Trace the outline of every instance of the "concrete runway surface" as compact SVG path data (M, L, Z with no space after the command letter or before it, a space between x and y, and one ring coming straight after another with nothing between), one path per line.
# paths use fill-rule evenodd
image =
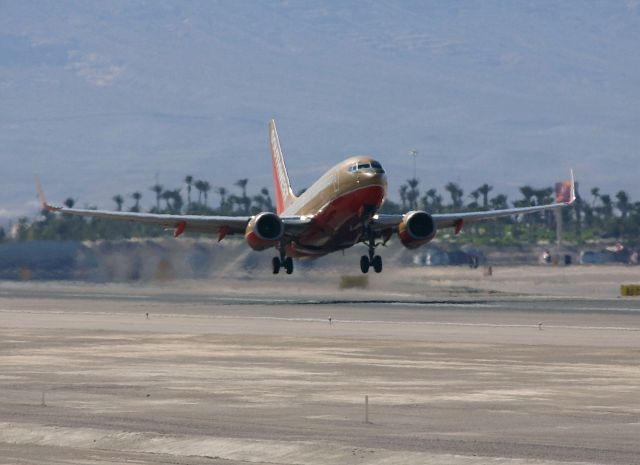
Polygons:
M371 290L338 291L335 278L323 277L310 285L308 276L205 282L173 282L160 285L97 285L53 283L0 283L0 464L109 464L132 463L210 464L477 464L640 463L640 299L619 299L609 291L583 297L541 293L539 284L556 272L532 267L530 286L513 290L515 272L492 278L490 285L466 271L460 271L462 285L454 292L447 290L452 271L432 272L426 285L415 271L405 273L401 285L391 279L370 283ZM576 290L596 272L575 271ZM364 396L369 395L369 421L365 423ZM632 280L631 271L609 269Z

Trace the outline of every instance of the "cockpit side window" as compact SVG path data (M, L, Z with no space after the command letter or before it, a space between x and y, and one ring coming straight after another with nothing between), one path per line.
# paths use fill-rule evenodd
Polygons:
M366 169L370 168L370 164L368 163L358 163L358 169Z
M357 169L357 164L353 163L355 164L350 165L348 168L348 172L352 173L356 171Z
M377 171L375 172L381 173L385 173L385 172L380 163L376 161L372 161L371 163L371 167Z

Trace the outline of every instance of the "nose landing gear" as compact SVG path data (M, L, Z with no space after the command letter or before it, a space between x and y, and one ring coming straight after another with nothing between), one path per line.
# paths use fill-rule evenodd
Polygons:
M360 266L362 273L368 273L370 267L372 267L376 273L380 273L383 267L382 260L381 256L375 254L375 246L376 248L375 239L373 233L369 227L365 227L366 234L368 237L367 243L368 247L368 255L361 256L360 262Z

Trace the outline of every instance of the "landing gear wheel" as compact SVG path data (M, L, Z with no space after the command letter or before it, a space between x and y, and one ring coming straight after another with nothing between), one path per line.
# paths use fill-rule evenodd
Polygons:
M274 257L272 260L273 275L274 274L278 274L280 270L281 265L280 260L278 257Z
M381 256L377 255L375 256L374 256L372 261L371 264L373 266L374 270L376 273L380 273L382 270L382 260Z
M286 258L284 261L284 267L286 271L287 274L292 274L293 270L293 261L291 257L286 257Z
M362 273L365 273L365 275L368 271L370 266L370 262L369 258L365 255L362 255L360 261L360 266Z

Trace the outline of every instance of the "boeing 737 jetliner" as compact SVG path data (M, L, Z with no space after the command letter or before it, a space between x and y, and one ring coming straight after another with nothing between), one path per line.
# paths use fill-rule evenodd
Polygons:
M362 241L368 248L368 253L360 258L360 269L365 274L372 266L376 273L382 272L382 258L375 253L376 247L387 242L395 232L404 246L411 249L419 247L431 241L441 228L454 228L456 234L467 224L489 219L561 208L572 204L576 197L572 172L570 198L566 201L546 205L498 210L458 213L434 214L424 211L411 211L404 214L377 214L385 198L387 186L385 170L379 162L367 156L358 156L347 159L330 169L300 196L295 196L291 187L277 133L273 119L269 123L269 133L277 207L276 212L264 212L251 216L236 217L159 214L78 209L53 206L47 203L39 186L39 193L44 209L66 214L154 224L173 229L175 238L187 231L216 234L219 241L228 235L243 235L250 248L259 251L275 248L279 254L272 261L274 275L283 267L288 275L293 272L293 258L313 258L350 247Z

